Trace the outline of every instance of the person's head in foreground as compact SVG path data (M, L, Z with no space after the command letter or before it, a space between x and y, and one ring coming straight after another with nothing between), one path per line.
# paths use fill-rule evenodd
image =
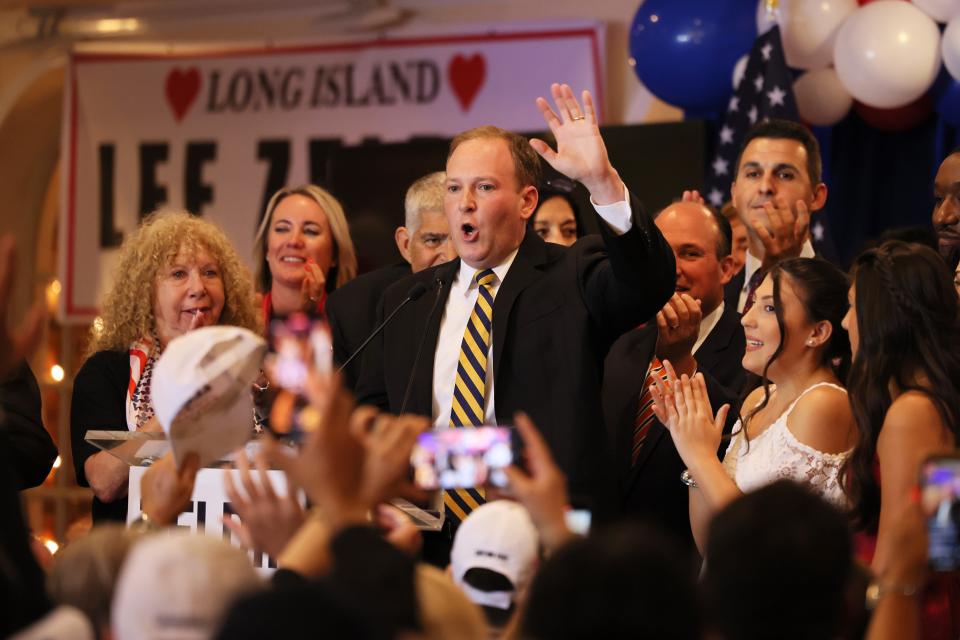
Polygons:
M817 639L840 637L845 620L845 591L853 569L852 545L845 516L805 487L787 480L781 480L737 499L717 514L710 524L705 555L706 565L703 584L710 629L723 639L749 640L754 638Z
M449 570L454 581L474 604L481 606L491 627L501 629L506 625L522 601L539 562L539 536L527 510L520 504L507 500L496 500L482 505L470 513L457 530L453 543Z
M646 638L695 640L701 638L701 621L700 604L694 579L695 571L688 558L671 539L655 528L635 525L622 525L604 530L588 538L575 540L560 548L542 565L531 586L521 620L520 637L533 639L594 638Z
M158 534L140 540L129 553L118 580L112 608L112 627L114 640L157 640L161 639L204 640L213 637L232 602L243 595L260 588L262 582L245 552L217 538L188 534Z

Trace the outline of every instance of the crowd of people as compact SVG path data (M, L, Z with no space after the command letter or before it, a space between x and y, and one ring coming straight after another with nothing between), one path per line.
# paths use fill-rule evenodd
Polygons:
M934 506L920 504L918 483L925 460L955 450L960 432L960 149L945 159L935 180L934 245L919 231L898 231L858 255L848 273L813 254L809 224L828 199L817 140L803 125L782 121L758 122L741 145L729 204L716 211L693 189L659 212L648 212L609 161L590 95L553 84L552 102L536 101L555 145L485 125L452 140L445 168L411 184L395 242L405 261L359 276L346 213L331 193L314 184L281 190L270 199L255 239L254 277L218 226L183 211L156 211L124 242L112 286L73 387L71 452L78 483L93 489L93 528L42 568L33 555L17 492L41 481L57 453L39 418L36 383L24 362L39 333L41 312L31 312L19 330L0 329L0 470L4 520L0 541L1 635L23 638L216 638L305 637L550 638L960 638L960 573L928 570L926 520ZM270 436L267 376L254 383L250 435L259 447L237 453L224 481L233 514L223 522L236 542L174 530L194 491L198 457L166 454L140 480L139 518L128 517L129 466L86 440L88 430L160 431L151 384L158 360L172 340L201 327L225 324L264 334L271 321L296 312L327 320L337 372L311 368L302 394L311 426L296 447ZM505 488L462 486L429 494L413 482L410 454L425 431L511 425L520 445ZM0 318L15 281L12 240L0 241ZM571 193L583 187L594 213L581 211ZM275 570L254 569L253 554L268 554ZM599 234L584 234L583 218L595 215ZM422 509L435 515L428 525L407 515ZM283 492L270 480L270 468L287 478ZM543 180L542 161L565 177Z

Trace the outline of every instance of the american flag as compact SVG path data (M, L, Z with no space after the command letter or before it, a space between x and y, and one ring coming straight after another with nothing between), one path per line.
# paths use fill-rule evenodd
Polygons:
M750 52L744 74L731 98L714 146L715 150L710 162L706 187L704 192L709 203L718 209L730 196L730 186L735 176L737 156L746 133L751 126L767 119L799 120L798 111L792 89L792 75L786 63L781 40L779 26L775 26L757 38Z

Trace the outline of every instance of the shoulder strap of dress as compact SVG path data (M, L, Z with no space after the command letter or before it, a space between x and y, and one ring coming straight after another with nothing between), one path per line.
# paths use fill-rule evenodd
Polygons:
M820 387L825 387L823 386L834 388L847 394L847 390L841 386L829 382L823 381L814 384L810 386L798 395L784 413L784 417L788 416L792 411L798 402L807 394L814 389Z

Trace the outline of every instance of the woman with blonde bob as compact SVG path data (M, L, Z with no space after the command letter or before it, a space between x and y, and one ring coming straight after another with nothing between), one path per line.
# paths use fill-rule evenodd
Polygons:
M102 452L84 440L87 430L126 430L157 431L161 428L153 413L150 381L155 362L171 339L199 327L219 324L239 326L256 332L261 330L249 274L226 235L216 225L182 211L162 211L151 214L121 248L112 288L103 300L101 321L94 324L87 359L75 378L71 411L71 436L77 483L94 489L93 520L125 520L128 465L106 452Z
M342 206L329 192L315 185L304 185L297 187L280 189L269 201L255 239L255 277L257 288L263 295L263 314L265 319L297 312L323 313L327 294L355 277L357 272L356 254Z

